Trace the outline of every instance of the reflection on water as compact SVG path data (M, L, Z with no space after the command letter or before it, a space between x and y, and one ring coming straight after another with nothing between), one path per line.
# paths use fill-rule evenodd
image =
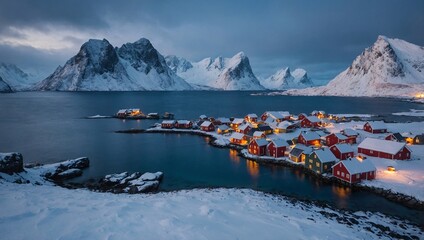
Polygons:
M229 155L231 162L238 164L240 163L240 157L238 156L238 152L236 150L232 149L229 150Z
M303 181L304 181L305 177L305 174L303 170L299 169L293 169L292 171L297 178L298 180Z
M332 192L336 195L338 196L337 202L336 203L338 208L344 208L348 207L348 203L347 201L349 198L351 194L351 189L350 187L335 185L333 185L332 188Z
M249 175L255 178L257 178L259 175L259 164L257 162L250 160L246 160L246 164Z

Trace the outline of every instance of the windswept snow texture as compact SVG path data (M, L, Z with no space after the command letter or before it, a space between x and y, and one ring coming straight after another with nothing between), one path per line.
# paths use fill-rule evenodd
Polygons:
M289 68L283 68L278 71L274 74L268 78L261 81L261 84L265 87L269 89L275 90L292 89L300 89L310 87L314 85L310 78L308 77L307 72L303 69L295 69L292 73Z
M114 48L106 39L100 40L96 40L92 39L83 44L78 54L70 59L63 67L59 66L56 71L36 86L36 90L71 91L130 91L153 90L192 90L191 86L178 76L167 66L164 58L152 45L149 40L143 38L135 42L125 44L120 48Z
M345 213L300 202L292 202L282 197L277 197L250 190L223 189L209 190L195 190L143 195L132 195L89 192L85 190L70 190L52 186L41 186L26 184L0 183L0 203L2 207L0 214L0 230L4 239L159 239L259 239L295 239L390 239L390 234L396 233L399 238L408 238L422 234L420 229L401 220L393 219L377 213Z
M379 96L402 97L413 97L424 90L424 48L399 39L391 39L384 36L379 36L376 42L355 59L350 67L341 73L325 86L300 90L292 90L285 92L290 95L320 95L343 96Z
M13 91L22 91L31 89L36 82L40 80L36 76L26 73L15 65L13 64L0 63L0 77L2 81L0 79L0 82L5 82L11 89ZM0 90L1 89L3 88L0 86ZM0 85L4 84L0 83Z
M260 83L252 71L248 57L242 52L241 52L230 58L226 58L218 57L214 59L208 58L202 60L198 62L190 62L184 59L173 56L166 56L167 63L178 75L194 86L199 89L234 90L263 90L265 89Z

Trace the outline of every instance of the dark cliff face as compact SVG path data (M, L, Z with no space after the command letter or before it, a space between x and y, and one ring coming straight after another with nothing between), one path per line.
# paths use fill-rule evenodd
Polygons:
M119 61L119 59L113 47L107 40L103 39L104 40L90 40L83 44L79 52L73 59L73 63L80 66L81 68L90 69L91 72L101 74L108 72L114 72L115 68Z
M148 39L143 38L133 43L127 43L123 45L118 50L119 57L123 59L128 61L135 69L146 74L148 74L152 69L156 69L159 74L167 72L165 59L153 46Z
M0 77L0 92L6 93L9 92L13 92L10 86Z
M248 58L244 56L242 56L240 60L240 63L235 66L235 67L231 69L229 73L232 78L237 79L243 78L246 77L252 77L253 79L254 75L253 72L251 68L250 63Z

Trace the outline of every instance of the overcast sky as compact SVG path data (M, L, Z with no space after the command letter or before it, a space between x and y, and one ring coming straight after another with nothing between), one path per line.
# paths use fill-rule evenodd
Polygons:
M52 71L78 52L81 45L90 38L107 38L115 47L127 42L133 42L142 37L148 38L163 55L173 54L195 61L208 57L224 56L229 57L243 50L250 59L252 67L257 76L266 77L282 67L305 68L315 81L328 80L349 66L353 59L376 40L379 34L401 39L424 46L424 0L394 1L389 0L323 1L284 1L280 0L272 1L228 0L224 1L178 0L127 1L53 0L0 0L0 61L14 63L24 69L39 69L43 71Z

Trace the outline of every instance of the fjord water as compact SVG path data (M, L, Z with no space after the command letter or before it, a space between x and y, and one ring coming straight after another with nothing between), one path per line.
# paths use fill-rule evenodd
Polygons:
M31 92L0 95L0 152L9 152L14 151L23 153L25 162L51 163L82 156L90 157L91 165L77 181L82 182L92 178L96 179L110 173L129 172L164 171L165 177L159 189L166 191L195 188L219 187L236 188L248 188L306 199L324 202L336 207L354 210L377 211L406 218L420 224L424 223L423 212L408 209L385 199L375 194L363 191L355 191L333 184L326 184L300 170L281 166L261 165L238 157L236 152L228 149L220 149L208 145L208 138L183 134L118 134L113 131L134 128L146 128L154 124L155 120L86 119L87 115L111 115L121 108L140 108L145 112L174 112L177 119L195 119L202 114L216 117L225 116L241 117L250 112L260 114L267 110L286 110L292 113L310 112L316 109L332 113L351 113L374 114L388 117L394 112L409 111L409 109L424 109L423 105L385 98L300 97L290 96L252 96L250 92L194 92Z

